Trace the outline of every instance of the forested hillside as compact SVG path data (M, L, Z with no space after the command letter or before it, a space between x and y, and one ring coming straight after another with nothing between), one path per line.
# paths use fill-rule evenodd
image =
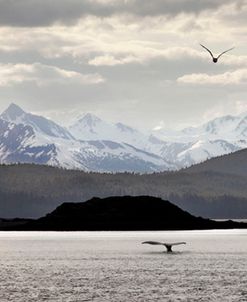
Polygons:
M200 172L207 171L220 173L238 175L243 177L247 176L247 150L243 148L243 150L238 151L228 155L227 156L225 155L210 159L200 164L194 165L189 168L186 169L187 172Z
M37 165L0 165L0 217L39 217L51 211L64 202L77 202L87 200L95 196L100 197L131 195L151 195L167 199L193 214L214 218L247 218L247 176L244 171L247 171L246 166L247 151L243 150L235 153L210 160L205 163L177 172L171 172L140 175L131 173L111 174L87 173L80 171L60 169L52 167Z

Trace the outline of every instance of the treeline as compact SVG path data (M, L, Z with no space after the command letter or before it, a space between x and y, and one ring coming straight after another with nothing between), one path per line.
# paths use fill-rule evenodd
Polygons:
M132 173L121 173L117 174L101 173L87 173L80 171L68 170L45 166L28 164L20 165L4 165L0 166L0 217L39 217L47 213L52 211L55 207L64 202L77 202L87 200L95 196L100 197L131 195L133 196L146 195L160 197L163 199L167 199L193 214L200 215L205 217L224 218L242 218L247 216L247 176L243 176L209 171L202 171L198 172L186 170L175 172L158 173L141 175Z

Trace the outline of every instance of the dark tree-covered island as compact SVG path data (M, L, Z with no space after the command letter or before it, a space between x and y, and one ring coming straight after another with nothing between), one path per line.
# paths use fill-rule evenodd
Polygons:
M93 198L88 201L80 203L64 203L56 208L53 212L43 217L36 220L24 220L6 221L0 224L2 230L31 230L64 231L117 231L124 230L128 231L135 230L183 230L208 229L247 228L247 224L230 221L219 222L194 216L167 201L160 198L145 196L139 196L135 197L127 196L121 197L111 197L102 199L98 198Z

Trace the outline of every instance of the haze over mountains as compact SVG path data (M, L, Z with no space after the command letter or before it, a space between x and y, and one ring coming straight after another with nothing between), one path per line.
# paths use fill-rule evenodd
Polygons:
M29 163L44 164L87 171L104 172L121 172L125 171L142 173L175 170L201 162L213 157L233 152L247 147L247 115L231 116L225 116L211 121L199 127L189 128L179 131L156 130L149 133L143 133L120 122L115 124L105 121L89 113L78 119L68 128L59 125L49 119L26 112L15 104L11 104L0 116L0 163Z

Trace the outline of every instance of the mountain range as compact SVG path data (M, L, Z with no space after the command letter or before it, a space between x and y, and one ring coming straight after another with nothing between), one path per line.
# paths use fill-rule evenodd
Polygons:
M231 116L225 116L213 120L199 127L187 128L180 131L169 131L162 129L145 133L119 122L114 124L103 120L92 114L88 113L78 119L67 128L59 125L47 118L26 112L13 102L0 116L0 163L27 163L44 164L72 169L79 169L84 171L105 172L131 172L146 173L180 169L206 160L213 157L234 152L247 147L247 115Z

